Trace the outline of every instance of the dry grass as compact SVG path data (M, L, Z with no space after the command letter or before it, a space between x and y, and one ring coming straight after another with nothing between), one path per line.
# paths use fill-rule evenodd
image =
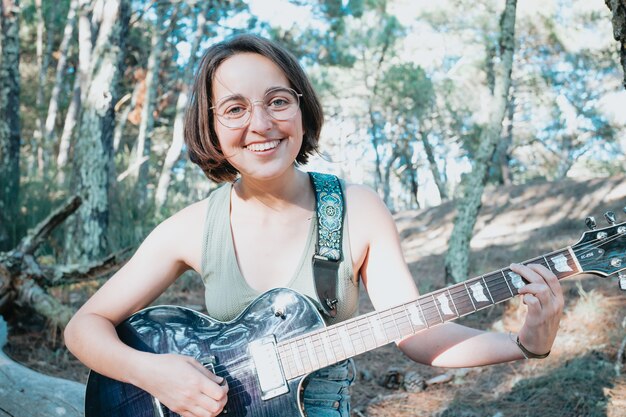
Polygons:
M412 371L429 378L448 371L415 364L402 355L393 345L359 356L356 361L361 373L352 391L353 417L407 417L411 416L460 417L520 417L524 416L593 417L626 417L626 367L622 367L622 377L615 374L617 350L626 333L623 321L626 316L626 296L618 291L615 281L589 276L580 276L562 282L567 306L551 357L542 361L527 361L475 369L466 374L458 374L451 383L429 386L424 392L412 393L380 387L378 380L391 367L407 372ZM472 246L471 275L478 275L576 243L584 228L583 219L590 214L601 220L603 211L611 209L617 212L626 205L626 180L622 177L579 182L567 181L556 184L541 184L494 189L486 193ZM443 287L443 259L454 216L454 206L449 203L432 209L399 213L396 218L407 260L421 291L426 292ZM84 382L87 373L46 330L45 323L35 318L21 314L8 317L10 337L6 350L12 357L39 371ZM525 306L513 300L464 318L461 323L481 328L499 330L516 330L521 326ZM204 288L197 277L184 277L156 302L179 304L201 309ZM79 303L81 297L70 291L59 295L72 303ZM363 291L361 304L363 313L373 307Z

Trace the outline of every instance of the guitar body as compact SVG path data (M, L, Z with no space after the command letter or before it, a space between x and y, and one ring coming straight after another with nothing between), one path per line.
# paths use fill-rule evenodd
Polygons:
M280 288L264 293L246 308L236 319L227 323L216 321L205 315L186 308L171 306L163 306L147 308L131 316L117 327L118 336L126 344L138 350L155 353L174 353L194 357L202 363L212 362L215 374L226 378L229 385L228 401L222 415L236 417L302 416L301 386L304 376L287 381L289 392L263 401L254 363L248 349L248 343L273 334L278 342L324 327L325 323L312 302L292 290ZM171 417L179 415L160 405L150 394L132 385L117 381L92 371L87 382L85 417Z

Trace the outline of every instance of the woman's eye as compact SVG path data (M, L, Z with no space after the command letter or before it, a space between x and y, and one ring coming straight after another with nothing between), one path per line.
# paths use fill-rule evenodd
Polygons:
M283 98L273 98L270 102L270 107L278 108L283 107L289 105L289 101Z
M241 106L230 106L224 113L224 115L232 117L237 117L243 115L245 112L245 107Z

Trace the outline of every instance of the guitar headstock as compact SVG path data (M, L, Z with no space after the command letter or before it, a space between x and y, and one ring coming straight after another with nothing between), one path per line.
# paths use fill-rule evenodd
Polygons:
M583 272L606 276L618 274L620 279L620 286L626 291L626 222L616 223L614 214L609 212L605 215L611 226L596 229L594 218L587 218L587 225L593 229L584 233L581 238L572 248L581 267Z

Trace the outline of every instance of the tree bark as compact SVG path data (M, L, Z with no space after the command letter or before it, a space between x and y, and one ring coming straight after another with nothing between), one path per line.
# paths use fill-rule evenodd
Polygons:
M446 281L460 282L467 279L469 268L469 256L470 242L478 213L482 204L481 199L488 176L488 172L502 129L502 125L507 106L510 86L515 42L515 32L516 0L506 0L506 5L500 23L499 60L494 64L495 80L494 90L490 106L490 115L488 123L481 135L480 142L471 173L466 176L462 197L457 205L457 215L451 235L445 259L445 267Z
M446 187L446 182L442 175L436 162L433 148L428 138L428 133L424 131L420 131L421 140L424 147L431 172L440 195L441 200L444 201L448 199L448 193Z
M157 213L160 212L166 200L169 186L171 180L172 168L179 158L182 150L184 141L183 128L185 111L187 107L190 86L193 81L193 72L197 59L197 54L201 40L205 32L207 21L205 16L210 2L206 2L204 7L200 10L194 23L195 27L195 35L190 50L190 57L185 69L181 90L178 97L176 107L176 114L174 124L172 141L165 158L155 193L155 206Z
M605 0L605 3L612 13L612 19L614 39L620 43L620 61L622 66L624 78L623 83L624 88L626 88L626 0Z
M154 125L154 115L153 115L157 93L161 55L163 50L165 34L164 33L164 24L166 16L166 10L167 4L164 2L158 2L156 12L157 18L154 27L154 31L151 42L151 49L146 70L146 92L144 104L142 109L141 120L136 145L136 149L135 158L131 160L130 166L137 165L135 173L135 193L137 197L138 206L141 208L145 207L148 198L147 193L149 160L151 151L151 142ZM143 159L143 163L138 162Z
M20 133L20 86L19 63L20 52L19 37L19 0L1 0L0 5L0 115L0 178L0 250L6 250L12 246L15 238L15 232L11 227L18 215L19 203L20 174L19 165Z
M74 161L73 188L84 200L70 229L66 243L66 254L70 261L88 261L102 257L107 250L109 166L112 162L112 141L114 118L114 103L117 98L118 81L122 74L123 54L130 11L129 0L107 0L103 10L102 22L91 58L89 87L84 94L76 144L74 150Z
M62 39L59 49L59 58L57 62L55 81L49 102L44 131L44 136L46 143L50 143L54 142L54 131L56 119L58 111L58 100L64 79L67 62L67 58L70 42L72 38L76 24L77 11L78 5L78 0L71 0Z

